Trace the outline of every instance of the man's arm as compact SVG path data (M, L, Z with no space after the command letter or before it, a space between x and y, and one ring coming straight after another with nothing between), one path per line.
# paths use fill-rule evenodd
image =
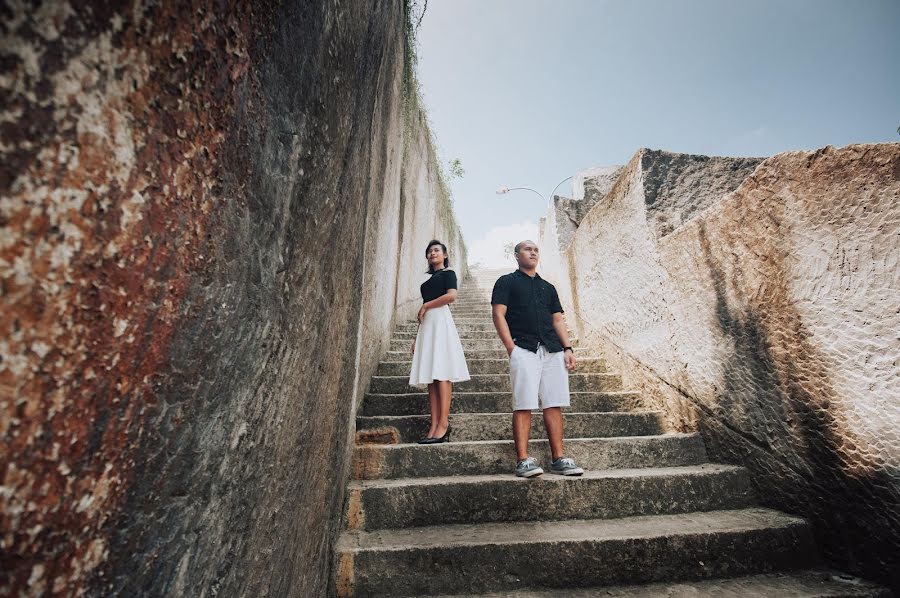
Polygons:
M507 351L510 356L515 346L508 325L505 318L507 310L507 306L502 304L492 304L492 315L493 323L500 339Z
M564 317L562 312L556 312L552 314L552 325L563 347L568 347L570 342ZM574 371L576 366L576 361L574 351L569 350L565 350L564 354L566 369L570 371Z

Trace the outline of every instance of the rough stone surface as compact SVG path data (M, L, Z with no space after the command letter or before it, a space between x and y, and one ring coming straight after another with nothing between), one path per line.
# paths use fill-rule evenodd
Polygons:
M700 466L619 470L593 470L578 478L548 476L530 481L505 474L491 476L464 476L355 482L349 490L360 494L356 523L358 529L371 530L389 528L505 521L555 521L571 519L593 519L743 508L757 503L744 468L721 465L705 464Z
M887 589L846 574L826 569L815 569L792 572L743 576L736 578L674 583L661 583L626 586L618 585L584 589L567 589L565 598L595 598L599 597L642 598L849 598L857 597L876 598L890 598L894 595ZM559 590L538 591L532 590L523 590L500 593L478 594L482 598L555 598L559 596ZM473 598L473 594L467 596L457 595L440 598Z
M479 360L472 360L468 364L470 374L493 374L504 373L508 371L508 359L503 359L499 350L495 359L487 358ZM380 375L402 375L411 371L411 361L381 361L375 374ZM606 370L602 360L578 355L578 371L584 373L598 373Z
M569 387L572 392L607 392L621 390L621 380L617 374L604 373L569 373ZM454 388L458 388L460 392L511 392L510 378L507 372L502 374L472 374L469 380L464 381L454 384ZM369 389L373 393L402 393L410 390L409 381L409 374L393 376L372 376Z
M403 3L362 0L355 2L90 3L61 1L4 6L0 44L0 132L0 451L0 594L240 595L313 596L325 593L331 547L338 528L353 435L354 410L395 322L413 317L428 238L444 239L456 264L466 261L421 110L410 94Z
M579 413L566 410L564 414L564 425L567 434L572 437L598 437L643 436L663 433L661 415L655 412L605 412ZM404 416L370 417L357 417L357 443L407 443L416 442L425 436L429 429L430 417L423 415L408 415ZM510 432L511 418L507 413L460 413L453 416L452 437L456 441L479 440L497 440L508 438ZM542 416L536 411L533 415L532 431L535 437L546 437Z
M641 150L642 186L648 219L652 224L658 237L664 237L691 219L700 212L734 190L752 173L763 158L747 158L713 157L675 153L657 150Z
M367 416L379 416L423 414L428 413L427 392L395 394L377 394L367 393L364 397L361 414ZM579 412L598 411L605 412L641 408L643 405L640 393L632 391L602 392L571 392L571 410ZM491 413L506 412L512 410L512 399L511 392L454 392L450 413Z
M374 444L360 444L354 451L353 479L385 479L424 476L474 475L508 473L515 462L515 449L511 439L498 441L453 442L428 446L413 444L382 445ZM698 434L671 434L610 438L568 438L565 443L566 455L572 457L584 468L597 469L693 465L705 462L706 454L702 439ZM550 450L547 440L532 438L529 443L529 454L542 463L550 464Z
M504 348L482 350L476 349L466 350L467 359L502 359L508 363L508 356ZM402 361L408 361L411 355L408 345L405 350L389 351L385 353L385 363L396 363ZM575 346L575 352L579 359L596 359L582 349Z
M738 510L600 520L576 520L560 522L521 522L396 529L344 534L338 546L345 561L355 568L353 596L420 596L432 594L437 587L444 593L478 593L519 588L570 588L576 579L581 586L706 578L805 567L815 563L816 556L808 526L803 520L763 509Z
M584 218L568 250L545 249L543 275L556 283L570 322L589 351L605 357L612 371L622 372L625 388L639 388L648 405L666 412L674 428L688 431L699 425L713 458L748 465L765 503L811 518L820 545L831 562L855 573L900 587L900 369L897 361L900 350L900 144L876 144L780 154L762 162L735 189L731 189L751 163L743 162L733 171L726 161L699 161L642 150L626 165L611 193ZM694 183L711 179L700 171L712 167L716 184L706 189ZM660 223L682 222L689 213L694 217L672 233ZM554 243L551 212L545 231L545 246ZM682 164L673 174L665 169Z
M569 198L558 196L552 197L552 211L555 216L555 228L560 248L568 247L581 221L595 204L603 199L612 188L621 171L622 166L598 167L577 173L573 178L573 190L574 198Z
M591 168L577 173L573 176L573 200L578 201L584 201L592 205L607 195L612 188L622 169L622 164L612 166L603 166Z

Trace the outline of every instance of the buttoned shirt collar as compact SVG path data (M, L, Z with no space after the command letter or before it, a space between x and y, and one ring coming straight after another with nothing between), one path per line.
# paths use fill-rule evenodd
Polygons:
M541 279L540 275L539 275L536 271L534 276L533 277L529 275L522 270L518 268L515 272L530 279Z

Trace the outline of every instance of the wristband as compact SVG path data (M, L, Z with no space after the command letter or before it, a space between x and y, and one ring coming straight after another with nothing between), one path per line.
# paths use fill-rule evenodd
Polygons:
M569 346L565 346L563 349L563 351L567 351L565 350L572 351L574 354L574 350L573 347Z

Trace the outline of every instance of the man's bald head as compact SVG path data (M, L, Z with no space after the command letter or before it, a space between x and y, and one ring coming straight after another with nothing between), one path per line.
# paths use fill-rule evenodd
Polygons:
M523 240L516 244L514 248L514 253L519 253L521 248L525 245L528 244L532 245L536 247L537 247L537 245L534 241L530 240Z
M514 256L520 268L529 272L534 272L537 266L539 259L539 250L537 245L534 241L528 240L523 240L516 244L514 248Z

